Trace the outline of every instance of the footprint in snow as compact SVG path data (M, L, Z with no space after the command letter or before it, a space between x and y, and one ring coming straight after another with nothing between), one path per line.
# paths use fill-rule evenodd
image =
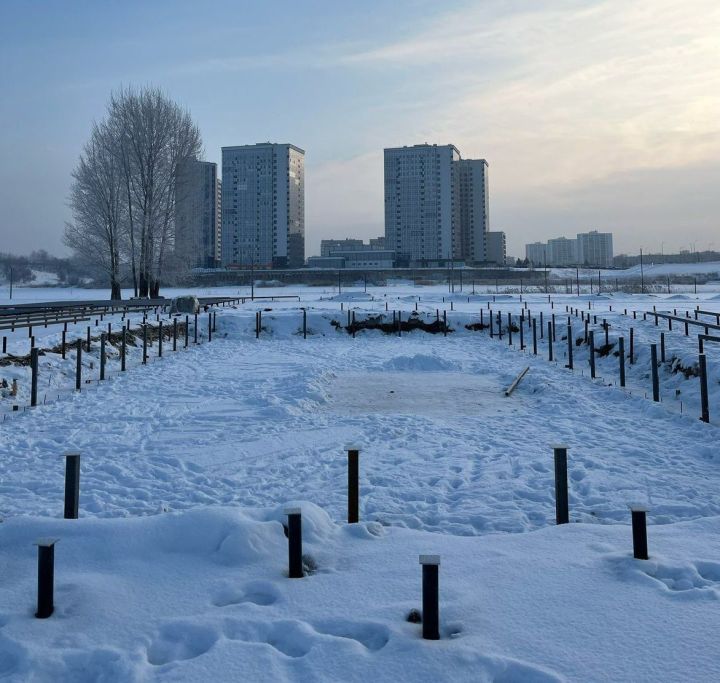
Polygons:
M223 583L214 593L211 600L212 604L218 607L223 607L245 603L249 603L261 606L268 606L277 602L280 597L280 593L273 583L265 581L254 581L241 586L237 586L229 582Z

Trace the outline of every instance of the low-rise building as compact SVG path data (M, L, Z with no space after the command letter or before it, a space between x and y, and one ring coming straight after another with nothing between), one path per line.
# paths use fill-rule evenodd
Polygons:
M485 233L485 244L486 262L504 266L506 262L506 234L502 231L489 231Z

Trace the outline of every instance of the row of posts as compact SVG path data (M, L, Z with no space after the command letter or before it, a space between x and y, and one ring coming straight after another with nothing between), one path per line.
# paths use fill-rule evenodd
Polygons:
M424 639L440 640L439 615L439 577L440 555L419 555L419 562L422 567L422 634ZM41 539L38 543L38 565L37 618L46 618L52 615L54 608L54 547L58 539ZM288 576L292 579L304 578L305 574L303 559L302 524L302 512L300 508L286 508L288 547ZM568 464L567 446L559 445L554 447L556 525L569 524ZM66 454L64 513L64 519L77 519L79 512L80 475L80 454ZM348 509L347 520L350 524L359 522L359 449L354 447L347 450L348 492ZM636 559L648 560L646 520L646 507L632 506L631 510L633 545L633 554Z
M700 352L698 366L699 370L701 409L700 421L709 422L709 400L706 355ZM652 401L660 402L659 368L658 355L658 345L653 343L650 346L651 356ZM588 329L590 315L584 316L585 329L584 341L588 344L590 373L592 379L596 379L596 361L595 332ZM621 335L618 339L619 376L621 388L626 386L625 351L625 339ZM554 359L553 343L556 339L555 314L552 314L552 320L547 322L548 350L548 359L551 363ZM573 356L574 341L570 316L568 316L567 329L568 359L567 368L574 369ZM490 313L489 332L492 338L495 334L492 320L496 318L498 339L502 339L501 313L494 315L491 309ZM630 327L630 349L628 357L630 364L634 364L634 330ZM537 336L536 319L532 317L533 347L533 354L537 356ZM665 362L665 335L661 332L660 343L660 362ZM525 319L524 312L520 313L520 350L525 349L522 331ZM507 329L508 333L508 345L512 345L512 315L508 313ZM609 324L603 319L603 327L605 338L605 345L609 345ZM541 340L543 337L543 315L541 311L540 318ZM481 309L481 325L483 316ZM530 324L530 316L527 323ZM597 322L597 316L593 319Z
M38 396L39 348L32 346L31 351L30 365L31 369L31 407L37 406ZM108 322L108 332L100 334L100 380L106 380L106 347L107 339L111 333L111 324ZM75 389L80 392L82 384L82 364L83 340L79 339L75 342L76 350L76 360ZM131 321L128 320L127 326L123 325L121 335L120 357L121 371L126 371L127 332ZM142 364L147 364L148 358L148 326L145 322L142 326ZM212 335L216 328L216 312L208 311L208 341L212 341ZM158 331L158 358L163 356L163 323L159 320ZM173 322L172 345L173 351L177 351L178 341L178 320L174 317ZM186 349L189 344L189 315L185 315L184 345ZM198 344L198 314L194 314L194 343ZM66 347L65 332L63 332L61 348L62 358L66 357ZM86 343L86 350L90 350L90 326L88 332Z

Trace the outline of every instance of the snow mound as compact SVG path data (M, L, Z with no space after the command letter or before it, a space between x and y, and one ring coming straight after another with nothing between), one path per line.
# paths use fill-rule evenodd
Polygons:
M364 292L345 292L328 298L327 300L332 301L342 302L365 301L370 301L373 299L372 295Z
M422 354L416 354L412 356L396 356L383 363L382 367L387 370L402 371L421 371L430 372L460 370L460 366L454 362L445 360L437 356Z
M688 300L690 297L680 294L675 294L677 295L668 296L666 300Z

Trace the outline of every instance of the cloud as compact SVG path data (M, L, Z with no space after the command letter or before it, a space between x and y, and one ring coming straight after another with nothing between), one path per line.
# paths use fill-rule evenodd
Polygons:
M491 2L440 17L415 34L344 57L344 62L357 68L400 69L415 81L417 95L424 100L422 109L403 122L408 145L419 140L455 143L465 157L485 157L490 162L491 226L505 228L516 251L515 233L545 239L562 228L570 234L589 228L588 222L645 231L643 240L651 239L651 230L669 230L683 226L704 235L716 230L720 204L715 188L693 169L711 168L720 158L720 7L716 0L699 0L683 6L672 0L605 0L601 2L533 4L531 9L502 10L499 3ZM698 183L692 199L707 210L698 216L693 213L688 193L674 191L686 177Z

